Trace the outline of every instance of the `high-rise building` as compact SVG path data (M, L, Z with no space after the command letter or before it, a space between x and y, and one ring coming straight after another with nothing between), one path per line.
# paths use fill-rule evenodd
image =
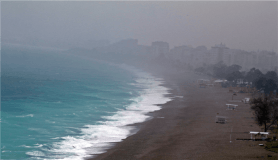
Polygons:
M229 48L224 45L226 44L221 44L223 43L216 45L212 47L211 48L210 52L212 53L213 58L211 60L214 62L212 63L217 63L221 61L223 61L224 55L225 54L227 54L229 49Z
M156 42L152 42L151 49L152 47L152 52L154 56L167 57L168 57L169 51L169 44L167 42L157 41Z

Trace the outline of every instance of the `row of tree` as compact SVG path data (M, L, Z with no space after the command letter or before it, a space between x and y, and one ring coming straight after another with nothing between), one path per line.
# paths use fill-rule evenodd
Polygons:
M195 71L207 74L216 78L229 80L228 81L231 83L236 84L238 80L240 80L245 83L244 84L252 86L250 87L254 87L258 90L267 94L271 93L269 92L274 92L278 90L278 80L277 73L274 71L269 71L265 74L262 73L259 69L253 68L248 71L249 72L243 71L239 71L243 68L242 67L238 65L233 65L229 66L225 65L222 61L214 65L206 66L195 69Z

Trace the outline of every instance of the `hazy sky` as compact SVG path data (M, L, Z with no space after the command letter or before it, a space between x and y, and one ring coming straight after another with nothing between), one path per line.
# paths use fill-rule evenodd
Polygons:
M277 52L278 24L278 6L277 2L240 2L236 1L224 2L194 2L190 1L184 2L149 2L145 1L141 2L71 2L67 1L61 2L32 2L2 2L1 9L2 25L1 23L2 34L2 38L14 38L25 39L29 38L50 40L62 43L69 43L91 40L107 39L113 42L123 39L130 38L134 38L139 40L139 44L149 45L154 41L168 41L171 47L182 45L191 45L194 47L201 45L205 45L209 48L215 44L224 43L231 48L242 49L250 51L259 49L272 50Z

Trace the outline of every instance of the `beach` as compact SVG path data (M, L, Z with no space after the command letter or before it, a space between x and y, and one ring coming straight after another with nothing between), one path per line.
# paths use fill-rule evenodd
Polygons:
M137 159L148 160L173 160L196 159L216 160L229 159L277 159L274 153L267 151L259 145L266 142L258 141L243 141L235 139L250 139L249 131L261 131L260 127L257 125L252 117L254 117L250 109L250 105L242 102L231 102L233 93L228 93L229 89L218 86L204 88L200 88L196 82L197 78L203 77L200 75L196 75L192 73L177 75L173 73L162 74L165 81L165 86L172 89L170 92L173 100L165 104L161 105L162 109L151 113L152 119L140 124L135 124L140 130L135 134L128 137L121 142L115 143L113 148L108 149L104 154L95 155L89 160L133 160ZM251 97L246 93L238 93L233 99L239 101L246 97ZM215 121L216 116L225 116L227 120L225 124L217 123ZM238 104L236 110L227 110L226 104Z

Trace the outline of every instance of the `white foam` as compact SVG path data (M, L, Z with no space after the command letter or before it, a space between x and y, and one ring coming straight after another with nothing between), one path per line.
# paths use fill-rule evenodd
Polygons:
M40 151L33 151L31 152L26 152L26 154L31 156L42 157L46 155L42 152Z
M28 148L32 148L32 146L22 145L20 147Z
M171 100L170 98L163 96L168 93L168 89L162 86L163 82L162 79L156 78L147 73L139 71L133 68L127 67L123 64L121 67L133 72L137 78L135 85L143 88L140 92L140 96L130 99L134 102L125 108L127 109L120 109L111 116L105 116L106 121L100 122L96 125L85 125L81 130L83 136L77 136L57 137L52 139L57 139L62 138L62 140L53 144L54 147L50 150L55 155L52 159L75 160L80 160L93 154L99 154L104 152L113 145L113 142L119 142L131 135L133 130L136 128L127 125L143 122L150 118L147 113L159 110L162 108L155 104L163 104ZM164 118L163 116L158 118Z
M33 147L38 148L39 148L43 146L42 144L34 144L37 145Z
M35 144L35 146L32 146L22 145L18 147L31 148L39 148L44 146L41 144Z
M29 115L16 116L17 117L33 117L35 115L31 114L27 114Z
M50 123L57 123L55 121L45 120L45 122Z

